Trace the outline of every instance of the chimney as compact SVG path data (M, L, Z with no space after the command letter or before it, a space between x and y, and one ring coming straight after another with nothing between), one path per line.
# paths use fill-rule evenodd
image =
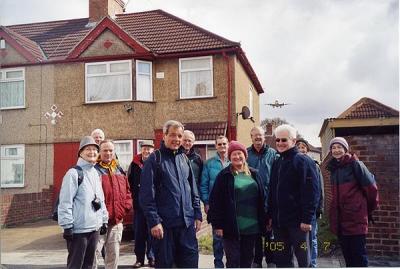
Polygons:
M89 23L93 23L98 22L105 17L108 16L115 19L115 15L123 13L125 10L125 3L121 0L89 0Z

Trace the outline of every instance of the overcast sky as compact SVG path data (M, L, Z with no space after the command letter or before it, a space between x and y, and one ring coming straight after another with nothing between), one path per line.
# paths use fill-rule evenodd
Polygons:
M130 0L127 7L127 13L157 9L162 9L179 17L233 41L240 42L256 73L265 91L260 98L261 119L277 117L283 118L295 126L303 136L316 146L320 146L318 135L324 119L337 116L362 97L369 97L399 110L399 57L398 53L399 15L398 0L210 0ZM0 24L5 25L88 17L88 0L0 0ZM291 104L282 108L273 108L264 104L277 100Z

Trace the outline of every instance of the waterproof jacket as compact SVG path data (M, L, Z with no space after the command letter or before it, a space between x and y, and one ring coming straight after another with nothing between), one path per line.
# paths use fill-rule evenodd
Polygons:
M353 156L347 154L339 161L333 159L329 162L327 168L331 172L330 182L331 180L332 198L329 214L331 231L336 234L349 235L356 235L367 234L368 230L368 217L378 205L378 191L374 176L367 168L363 162L359 161Z
M266 145L263 146L259 152L255 149L253 145L247 148L248 156L247 161L250 167L258 170L258 173L262 179L264 185L266 189L266 195L268 195L268 191L267 189L270 181L270 177L273 163L277 157L276 150Z
M115 225L121 223L132 207L132 198L128 181L126 176L120 172L120 168L115 169L115 171L110 172L110 170L104 167L102 167L98 162L95 167L98 171L101 176L102 186L104 194L106 207L109 215L108 225Z
M134 200L133 201L133 206L135 210L136 210L140 208L139 199L139 194L141 175L144 164L142 158L142 154L138 154L134 156L133 160L130 165L128 171L128 179L131 190L132 195Z
M202 160L200 155L194 151L194 148L192 147L187 155L187 156L189 159L191 164L194 177L198 188L200 187L201 176L203 168L203 160Z
M73 228L73 233L85 233L95 231L101 227L103 223L108 223L108 213L104 201L104 196L99 174L94 167L94 164L88 162L81 158L79 158L76 164L82 168L84 177L81 184L78 187L78 173L76 169L72 168L68 170L63 179L59 196L58 215L58 224L64 229ZM95 198L96 197L100 200L101 206L100 210L95 211L92 205L92 202Z
M145 162L141 177L142 177L139 193L139 201L150 229L161 222L164 227L169 228L184 226L188 227L194 224L194 219L202 220L199 197L197 188L189 161L183 150L182 146L179 150L174 151L166 147L162 141L160 151L154 151ZM156 156L160 152L161 157L158 164Z
M281 153L279 158L273 164L269 190L268 205L268 217L272 219L272 224L274 228L300 227L300 223L310 224L316 210L319 199L319 188L318 177L314 161L309 157L298 152L297 148L295 147Z
M223 237L227 239L239 239L240 236L237 222L235 193L234 184L234 176L232 170L231 164L225 168L218 174L214 187L210 195L209 206L210 206L207 219L212 225L213 229L223 229ZM267 201L265 195L265 189L263 185L261 177L258 174L257 170L250 167L251 176L256 182L258 186L258 220L260 231L265 232L266 226L266 219Z
M216 153L216 155L207 160L204 165L201 179L200 188L200 197L202 201L205 205L209 205L209 196L211 192L218 174L226 167L231 163L229 161L226 157L224 162L223 163L218 153Z
M324 210L324 183L322 173L320 168L318 162L314 160L314 161L316 165L317 174L319 178L319 191L320 195L318 205L316 211L316 213L321 214L323 214Z

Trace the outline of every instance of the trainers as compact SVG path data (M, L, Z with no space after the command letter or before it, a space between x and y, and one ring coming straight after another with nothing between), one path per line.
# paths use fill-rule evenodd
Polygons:
M149 267L155 267L155 261L152 259L151 258L148 262Z
M133 268L139 268L143 267L143 263L141 262L136 262L133 266Z

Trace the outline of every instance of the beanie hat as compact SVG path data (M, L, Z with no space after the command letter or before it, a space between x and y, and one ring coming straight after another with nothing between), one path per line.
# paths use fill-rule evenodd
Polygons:
M232 140L229 144L228 151L228 159L230 160L231 153L234 151L239 150L243 152L247 160L248 155L246 147L244 145L237 141Z
M329 149L331 150L333 144L338 144L342 145L345 149L346 152L349 151L349 146L346 140L342 137L336 137L332 139L329 144Z
M305 139L301 138L300 138L296 140L296 147L298 143L302 143L306 145L304 146L306 146L308 151L310 150L310 147L308 143Z
M80 144L78 154L78 158L79 156L81 151L87 146L92 145L96 147L98 152L99 150L99 145L97 145L94 139L92 138L94 137L89 136L85 136L85 138L84 136L80 142Z

